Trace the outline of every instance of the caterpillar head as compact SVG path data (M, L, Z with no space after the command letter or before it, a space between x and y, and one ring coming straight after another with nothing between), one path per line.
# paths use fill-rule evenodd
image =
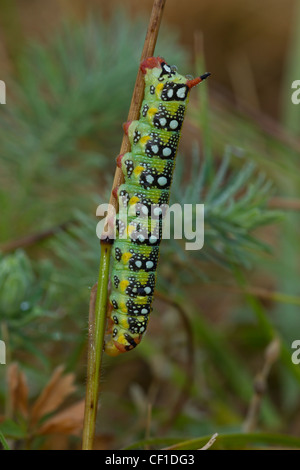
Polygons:
M143 61L140 67L142 72L145 76L145 97L147 96L149 100L176 101L183 102L187 99L190 89L208 77L211 73L206 73L203 75L194 79L189 79L183 76L178 73L176 67L168 65L162 57L150 57Z

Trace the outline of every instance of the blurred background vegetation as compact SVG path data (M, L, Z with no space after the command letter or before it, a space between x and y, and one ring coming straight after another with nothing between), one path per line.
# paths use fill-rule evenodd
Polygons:
M133 353L105 361L96 444L98 449L114 449L129 446L151 448L191 440L186 448L199 448L205 436L220 433L214 448L275 447L299 447L300 419L300 365L293 365L291 343L300 336L299 250L299 108L291 103L291 83L300 78L300 0L274 0L243 2L237 0L193 1L168 0L156 52L178 66L181 73L199 74L209 69L213 77L193 93L184 126L171 202L205 204L205 246L200 252L184 251L184 244L177 240L162 243L156 301L146 337ZM108 201L122 135L121 123L126 120L152 0L139 1L65 0L3 0L0 21L0 77L7 85L7 105L0 106L0 337L7 344L7 366L0 366L0 438L12 448L43 449L72 449L80 445L85 379L88 306L90 291L98 275L99 243L95 233L97 205Z

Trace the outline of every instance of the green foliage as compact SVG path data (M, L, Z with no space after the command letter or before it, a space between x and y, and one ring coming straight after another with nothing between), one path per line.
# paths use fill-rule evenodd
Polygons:
M5 438L2 432L0 430L0 442L3 448L3 450L10 450Z
M139 62L140 51L136 44L142 44L144 39L145 22L140 19L131 22L125 14L116 14L110 23L100 19L88 19L83 25L65 24L62 30L47 45L33 44L27 48L20 60L18 78L6 84L11 94L8 105L0 108L0 199L1 211L0 230L2 241L35 231L39 231L52 224L68 220L74 207L87 209L92 190L111 175L120 143L121 125L126 119ZM158 46L171 61L183 64L183 51L179 45L171 49L170 44L177 44L173 33L167 31ZM104 168L109 168L107 175L103 175Z
M205 87L199 87L200 104L191 103L186 126L194 129L196 138L202 135L202 148L193 142L178 155L171 203L205 204L205 245L201 251L186 251L181 240L163 241L158 277L158 290L172 303L156 301L148 333L137 351L117 360L107 359L105 382L103 386L100 432L113 434L117 448L144 438L146 410L153 401L152 429L156 436L163 430L174 437L163 442L196 448L207 443L206 434L216 431L227 434L220 437L215 447L278 445L299 446L292 438L267 434L247 435L240 432L252 394L253 377L260 368L264 349L274 337L282 338L282 353L271 379L270 393L263 401L257 427L265 431L291 432L287 424L298 408L299 373L289 358L289 338L295 335L297 320L286 312L299 301L297 279L294 275L288 288L283 288L282 278L289 279L289 266L296 263L295 244L299 228L295 226L293 237L287 230L283 255L271 249L268 236L262 242L261 233L283 218L282 214L267 207L272 194L285 195L290 181L299 183L298 158L293 147L276 135L262 132L259 124L228 109L220 108L210 101ZM82 24L68 24L47 44L32 44L18 59L18 79L12 79L8 86L11 93L9 105L0 108L0 199L1 211L0 230L2 241L11 240L71 220L76 222L41 246L31 248L27 255L22 251L0 256L0 301L2 334L7 334L10 353L30 370L33 389L42 375L39 361L31 362L34 356L42 361L45 375L60 361L75 372L83 385L89 294L98 274L100 248L96 233L96 206L108 201L115 162L121 139L121 124L126 118L135 78L145 31L145 22L119 13L109 22L90 18ZM186 55L168 30L162 37L156 51L184 70ZM250 283L258 284L265 276L276 290L266 302L247 292ZM16 440L23 438L12 422L6 421L9 426L1 432ZM168 429L166 422L174 408L177 412ZM280 222L272 232L282 234L284 224ZM4 403L4 378L0 385L0 400ZM135 444L161 446L157 440ZM198 57L198 67L205 68ZM230 288L238 289L237 295Z
M184 250L184 246L172 238L167 249L172 249L175 255L181 245L180 256L189 264L194 259L203 259L230 268L233 263L250 268L256 251L269 251L270 247L253 234L257 228L277 222L283 217L281 213L268 209L267 203L272 193L272 183L263 172L259 171L256 165L252 162L245 163L242 167L232 171L231 161L234 157L234 149L228 147L218 168L205 159L202 165L200 164L201 158L197 149L194 150L193 158L188 181L184 172L184 158L178 158L177 171L175 176L176 194L172 196L172 203L175 199L182 204L196 204L203 203L205 207L205 234L204 238L205 248L194 252Z
M42 351L37 348L37 344L42 344L45 339L51 337L51 333L49 330L45 335L45 327L50 320L52 322L57 317L56 312L52 308L55 291L51 278L52 272L52 266L49 261L41 262L34 268L34 264L30 260L23 251L19 250L14 253L0 258L0 304L2 335L4 339L8 342L7 346L10 355L19 349L28 351L41 359L43 355Z
M1 425L0 436L4 434L7 438L8 439L12 439L17 440L24 439L26 436L26 430L22 429L20 425L16 423L12 420L6 420L5 422L1 423ZM4 441L3 441L3 447L4 445ZM6 450L10 450L8 449L6 448Z

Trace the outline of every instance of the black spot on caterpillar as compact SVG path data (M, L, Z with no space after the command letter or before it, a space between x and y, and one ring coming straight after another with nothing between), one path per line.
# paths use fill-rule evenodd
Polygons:
M141 69L145 78L145 91L139 120L126 123L124 128L128 135L132 151L118 157L118 164L122 169L125 181L118 189L117 193L122 207L128 208L128 216L126 225L122 220L117 219L117 238L114 243L113 252L113 262L111 276L111 291L109 301L107 326L105 342L105 352L112 356L131 350L139 344L146 329L151 311L156 279L156 272L159 255L159 247L162 235L162 222L165 208L169 202L170 189L178 145L190 89L211 74L206 74L191 80L177 73L176 67L167 65L165 61L159 57L151 57L142 62Z

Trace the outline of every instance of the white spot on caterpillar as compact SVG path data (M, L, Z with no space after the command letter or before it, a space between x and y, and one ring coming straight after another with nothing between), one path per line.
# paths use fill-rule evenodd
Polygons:
M157 145L153 145L151 148L152 152L155 154L157 154L159 150L158 146Z
M146 267L147 269L151 269L153 267L154 263L151 261L147 261L146 263Z
M167 157L167 156L171 155L172 152L170 148L166 147L165 149L164 147L162 154L163 152L163 155Z
M135 263L136 267L140 268L142 266L142 262L140 261L136 261Z
M152 184L154 179L152 175L147 175L146 177L146 181L150 184Z
M141 312L143 314L147 314L148 312L148 310L146 309L142 309Z
M172 129L176 129L178 126L178 121L176 120L172 120L170 123L170 128Z
M161 126L165 126L167 122L166 118L161 118L159 121L159 122Z
M165 186L167 183L167 178L163 177L159 177L158 180L158 184L161 186Z
M186 92L186 88L184 87L180 88L177 91L177 97L182 99L185 98Z
M151 292L151 288L149 287L145 287L144 290L146 294L150 294Z
M167 93L167 95L169 98L173 97L173 92L174 94L173 89L169 89Z
M156 237L152 235L152 236L149 237L149 241L152 245L153 244L157 242L157 237Z

